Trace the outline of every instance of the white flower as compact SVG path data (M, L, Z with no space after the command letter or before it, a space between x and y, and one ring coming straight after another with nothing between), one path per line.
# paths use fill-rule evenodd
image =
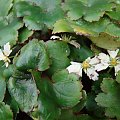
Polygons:
M4 45L4 49L2 51L0 48L0 60L2 60L6 63L5 64L7 68L10 62L10 59L8 57L12 51L11 49L10 51L10 46L9 42Z
M82 68L89 78L95 81L95 80L99 80L98 79L99 74L97 73L95 69L95 65L99 62L97 58L96 59L96 55L95 57L91 59L89 58L86 59L82 64Z
M99 64L96 65L95 68L98 72L99 71L106 69L108 67L114 67L115 69L115 75L117 75L117 74L120 69L120 64L119 57L117 57L117 55L119 51L119 49L118 49L114 51L112 51L108 50L109 55L103 54L105 53L101 53L98 55L98 59L100 60Z
M81 77L82 77L82 70L86 73L89 78L93 80L98 80L98 78L99 74L96 72L95 68L95 64L98 63L98 59L95 57L91 59L90 58L86 59L83 63L71 62L71 65L66 68L69 72L70 73L75 73Z
M56 39L63 40L58 36L53 35L53 36L50 37L50 39L54 39L55 40Z

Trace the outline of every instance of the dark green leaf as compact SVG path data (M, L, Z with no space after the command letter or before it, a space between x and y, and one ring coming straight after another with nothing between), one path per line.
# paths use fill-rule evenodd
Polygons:
M84 45L84 46L81 45L80 49L76 48L71 46L71 47L70 51L71 50L70 54L71 52L70 57L72 60L73 61L79 61L79 62L83 61L89 57L92 57L94 54L88 47Z
M31 35L32 37L33 31L31 31L26 28L24 28L24 29L20 31L19 38L19 42L22 43L24 43L27 39L28 41L28 39Z
M111 79L104 79L101 85L101 90L102 88L103 93L99 93L96 98L97 99L95 99L98 105L103 107L105 108L105 112L106 116L109 116L111 118L118 117L116 118L120 119L120 113L119 115L120 111L120 106L119 102L120 98L119 93L120 89L120 85L118 83L117 84L115 80Z
M51 60L52 63L49 69L48 70L49 74L53 74L55 72L59 70L64 69L70 64L70 59L69 61L68 56L70 52L69 48L67 44L67 43L60 41L48 41L47 43L47 47Z
M38 110L40 114L40 118L44 120L49 119L47 120L52 120L60 118L59 117L61 112L60 108L56 105L54 101L48 97L43 95L44 94L40 94L39 98L38 99Z
M22 22L18 20L14 20L14 21L2 29L0 31L0 46L2 46L8 42L10 42L11 45L15 45L17 40L18 40L18 31L17 30L21 28L23 25L23 23Z
M18 105L21 110L27 112L31 111L36 104L37 102L37 90L35 82L30 74L24 74L23 72L24 76L20 76L21 74L22 73L18 74L20 72L17 72L17 77L16 75L10 78L8 82L8 88L11 95L15 100L16 101Z
M37 39L34 39L31 41L21 49L21 52L17 59L15 64L16 64L17 69L22 70L35 69L39 69L37 70L43 71L49 68L49 58L48 54L46 50L46 46L45 46L44 42L36 40Z

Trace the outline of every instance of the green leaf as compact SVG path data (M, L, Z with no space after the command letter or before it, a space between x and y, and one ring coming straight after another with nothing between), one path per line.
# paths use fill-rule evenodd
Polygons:
M67 43L60 41L49 41L45 44L47 44L47 47L50 58L52 63L49 69L48 70L49 74L53 74L55 72L59 70L64 69L70 64L70 60L68 58L69 53L70 55L70 51L68 46Z
M120 5L116 4L117 5L115 10L110 11L106 13L111 19L118 20L119 22L120 18Z
M5 68L5 66L4 68L2 62L0 62L0 72L1 70L0 75L0 102L2 102L4 98L6 90L6 86L5 77L3 76L3 72Z
M120 33L119 35L120 31L120 27L116 26L118 25L113 24L109 24L107 27L105 32L110 35L114 37L120 37Z
M8 13L11 8L13 4L12 3L13 0L0 0L0 17L4 17L8 15Z
M66 11L68 11L67 15L69 15L67 16L71 18L71 20L76 20L82 17L84 12L85 12L85 6L82 4L83 3L77 0L72 1L74 0L66 0L65 4L63 4L63 9Z
M39 98L38 99L38 109L40 118L39 116L39 118L44 120L48 120L46 119L51 120L58 119L60 115L61 111L59 107L55 104L55 102L48 97L43 95L44 94L40 94Z
M87 98L87 95L85 90L83 90L82 93L82 98L78 104L74 107L72 108L74 113L78 113L85 107Z
M104 118L105 117L104 113L105 115L105 111L104 108L101 107L97 105L96 101L95 100L96 94L92 92L88 94L86 103L86 107L87 111L90 111L88 112L94 115L94 116L100 118Z
M97 46L101 48L108 49L109 50L113 50L117 49L120 45L120 41L117 41L118 38L113 37L105 33L101 33L98 37L93 37L91 36L89 37L92 42Z
M36 104L37 102L37 90L36 85L34 80L30 74L25 74L18 71L17 70L17 74L15 73L14 72L13 77L10 78L8 82L8 89L11 95L15 100L17 103L19 107L22 111L27 112L31 111Z
M9 65L9 67L3 71L3 75L6 80L10 78L12 76L14 67L13 65Z
M71 24L71 25L74 30L74 32L77 32L75 33L79 35L90 36L98 36L99 34L100 33L105 31L107 26L110 22L108 19L102 19L97 22L92 22L92 23L81 20L76 21L78 22L73 22L73 24Z
M12 96L8 93L10 92L6 92L5 98L4 101L7 105L9 105L14 115L14 118L16 118L18 113L19 113L19 108L17 103L13 97L10 97Z
M62 20L58 20L54 25L53 33L56 34L54 33L67 32L73 32L73 28L72 28L67 20L63 19Z
M93 118L86 114L81 114L77 115L73 114L73 111L71 110L62 110L62 113L59 119L60 120L95 120Z
M43 41L39 41L35 39L34 39L31 41L21 49L21 53L20 54L16 60L16 64L15 62L17 69L18 69L22 71L22 70L26 71L24 70L33 69L37 69L41 71L43 71L49 68L49 58L48 54L46 50L46 47Z
M34 78L37 86L40 92L40 94L38 98L38 107L34 109L36 110L32 112L32 116L33 118L46 120L46 119L51 120L58 119L59 115L60 115L61 111L59 107L54 100L53 92L53 88L52 83L48 78L49 77L41 77L41 73L38 71L32 71L32 75Z
M0 102L0 120L13 120L13 116L12 111L11 111L9 106L7 105L4 104L6 103Z
M119 84L120 82L120 71L119 71L116 77L116 80Z
M25 1L21 1L21 2L16 3L15 7L15 11L18 17L24 17L23 22L24 20L25 24L28 28L28 29L37 30L41 30L44 25L43 24L43 16L44 18L43 13L40 7L31 5L31 4ZM41 18L42 16L42 20Z
M70 49L71 53L70 51L70 57L72 60L73 61L79 61L79 62L83 61L89 57L92 57L94 55L92 51L90 50L91 49L84 45L81 45L80 49L76 48L71 46Z
M31 31L26 28L24 28L24 29L20 31L19 38L19 42L22 43L24 43L27 39L28 41L28 39L31 35L32 37L33 31Z
M82 85L80 81L79 82L79 77L77 75L73 74L69 74L67 70L64 70L60 71L56 73L52 76L53 84L53 91L55 95L55 99L59 106L62 107L67 108L72 107L79 103L81 98L82 98L82 93L81 91L83 86Z
M15 19L13 22L6 26L2 29L0 31L0 46L2 46L8 42L10 42L11 45L15 45L17 40L18 40L18 31L17 30L21 28L23 25L23 23L19 20Z
M55 4L55 6L52 6L54 5L50 3L50 6L48 3L48 1L41 1L40 2L40 6L35 6L31 4L29 3L31 2L21 1L19 2L17 2L15 6L15 11L18 17L23 17L23 22L24 20L25 24L28 28L29 29L36 30L40 30L44 29L45 26L49 27L47 28L52 28L54 23L58 20L62 18L63 18L63 13L62 9L61 9L59 4ZM49 1L50 2L54 3L56 1L52 2L52 1L53 0ZM47 6L44 6L45 3ZM49 7L47 7L48 5ZM45 11L47 12L44 12Z
M103 93L99 93L96 98L97 99L95 99L98 105L104 107L105 109L105 115L110 117L111 118L117 117L117 119L120 119L120 113L119 115L120 111L120 103L119 105L120 95L119 97L120 86L115 80L111 79L107 78L109 79L104 79L101 85L101 90L102 88Z
M2 102L3 101L6 90L6 83L4 77L0 75L0 102Z
M68 11L67 12L68 17L70 17L70 19L75 20L77 20L81 18L82 17L84 17L85 20L90 22L95 21L99 21L100 18L104 15L105 11L111 11L111 10L113 6L112 2L111 4L110 1L106 0L89 0L84 3L79 0L73 0L75 1L70 0L66 0L64 4L63 5L64 10Z
M84 16L84 19L90 22L94 21L98 21L100 18L101 17L104 15L105 11L111 11L111 10L113 6L112 2L111 4L110 1L106 0L89 0L87 4L86 13Z
M0 18L0 30L4 28L4 27L8 25L8 23L6 19L4 18Z

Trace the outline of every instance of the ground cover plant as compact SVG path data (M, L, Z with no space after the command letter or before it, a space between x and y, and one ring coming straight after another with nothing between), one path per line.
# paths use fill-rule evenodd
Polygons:
M0 0L0 120L74 120L120 120L120 50L119 52L120 44L120 0Z

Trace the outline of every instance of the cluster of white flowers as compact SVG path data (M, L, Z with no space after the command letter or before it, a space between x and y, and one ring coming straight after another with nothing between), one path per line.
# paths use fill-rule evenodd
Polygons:
M5 65L7 68L10 62L10 59L8 58L10 54L12 51L10 48L10 46L9 42L4 45L4 49L2 51L0 48L0 60L3 60L5 63Z
M115 77L120 69L120 57L117 57L119 50L118 48L117 50L113 51L108 50L108 54L103 53L99 53L99 55L98 55L93 58L88 58L82 63L75 62L71 62L71 65L66 68L69 72L70 73L75 73L79 75L81 78L82 76L82 71L84 71L90 79L95 80L93 81L98 80L98 76L99 76L98 72L102 70L104 70L109 67L114 67L115 71Z

